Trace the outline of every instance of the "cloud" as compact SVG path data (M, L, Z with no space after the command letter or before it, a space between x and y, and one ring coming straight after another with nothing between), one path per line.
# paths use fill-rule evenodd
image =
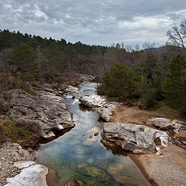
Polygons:
M109 45L114 42L124 42L133 45L136 43L142 43L146 41L164 43L167 39L165 35L168 29L175 23L179 23L186 15L186 5L185 0L179 0L175 1L165 0L158 1L140 0L131 1L125 0L49 0L31 0L27 1L23 0L1 0L0 5L0 21L1 29L19 30L19 31L48 37L52 37L56 39L64 38L68 41L73 42L80 41L84 43L91 44Z
M162 15L160 16L159 16L155 17L157 16L151 17L152 16L146 17L138 16L133 18L135 19L132 21L121 21L118 23L118 27L121 28L140 29L138 28L154 29L152 28L156 29L160 29L158 28L163 27L171 26L173 22L173 20L172 20L168 17L164 17Z

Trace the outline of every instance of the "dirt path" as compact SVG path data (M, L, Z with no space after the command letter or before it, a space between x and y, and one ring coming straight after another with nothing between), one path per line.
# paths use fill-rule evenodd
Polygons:
M152 185L169 186L185 186L186 184L186 150L170 143L168 147L167 148L163 148L161 149L162 155L150 154L139 154L141 155L131 154L130 156L131 158L137 165L140 168L144 175L147 179ZM145 111L134 107L128 108L127 108L123 106L120 107L115 109L110 120L111 122L115 122L130 123L146 125L146 126L153 127L151 123L150 124L149 119L156 117L165 117L164 114L156 112L157 111Z

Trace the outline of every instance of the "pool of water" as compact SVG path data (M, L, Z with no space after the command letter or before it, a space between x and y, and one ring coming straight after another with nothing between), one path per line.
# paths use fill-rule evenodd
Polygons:
M70 177L75 177L82 181L85 185L92 186L119 186L123 185L128 186L143 186L150 185L146 180L137 167L129 157L119 155L110 150L108 150L100 143L102 127L102 124L99 120L99 115L95 112L84 108L80 106L78 98L73 99L71 95L63 95L66 99L66 103L70 112L72 113L73 119L76 125L73 129L63 135L52 141L41 145L35 155L38 162L45 165L50 168L52 174L48 176L48 181L49 185L54 186L60 186L64 184ZM97 84L95 83L86 82L80 85L80 92L78 95L78 97L88 94L96 94L96 88ZM95 132L99 132L97 136L93 136Z

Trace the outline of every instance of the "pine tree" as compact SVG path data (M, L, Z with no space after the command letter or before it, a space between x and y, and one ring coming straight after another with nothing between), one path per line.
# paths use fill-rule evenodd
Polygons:
M134 98L136 96L139 77L134 71L128 68L127 67L127 66L121 63L117 63L111 68L110 72L105 72L104 76L103 89L107 92L105 93L111 97L119 97L121 101L122 100L125 100Z
M165 89L166 97L167 101L170 106L179 110L184 114L186 114L186 61L184 56L178 55L170 64L170 73L167 74L167 77L165 81Z
M35 53L30 46L24 43L22 44L21 44L16 48L12 51L12 53L9 57L8 63L11 65L14 65L16 70L14 71L16 76L18 76L19 75L23 81L27 81L36 79L39 74L39 71L38 64L36 61L37 57Z

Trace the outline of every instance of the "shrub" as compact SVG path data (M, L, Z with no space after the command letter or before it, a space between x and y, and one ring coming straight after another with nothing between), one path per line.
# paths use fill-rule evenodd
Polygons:
M178 55L170 64L170 71L167 75L166 79L164 83L165 87L165 93L167 104L176 109L182 112L182 114L186 115L186 61L184 56Z
M124 101L128 99L132 99L138 97L138 87L140 79L140 77L132 70L126 67L127 66L121 63L117 63L111 68L110 72L105 72L103 80L103 84L101 90L111 97L119 97L120 100ZM102 90L103 88L104 90L104 91Z

